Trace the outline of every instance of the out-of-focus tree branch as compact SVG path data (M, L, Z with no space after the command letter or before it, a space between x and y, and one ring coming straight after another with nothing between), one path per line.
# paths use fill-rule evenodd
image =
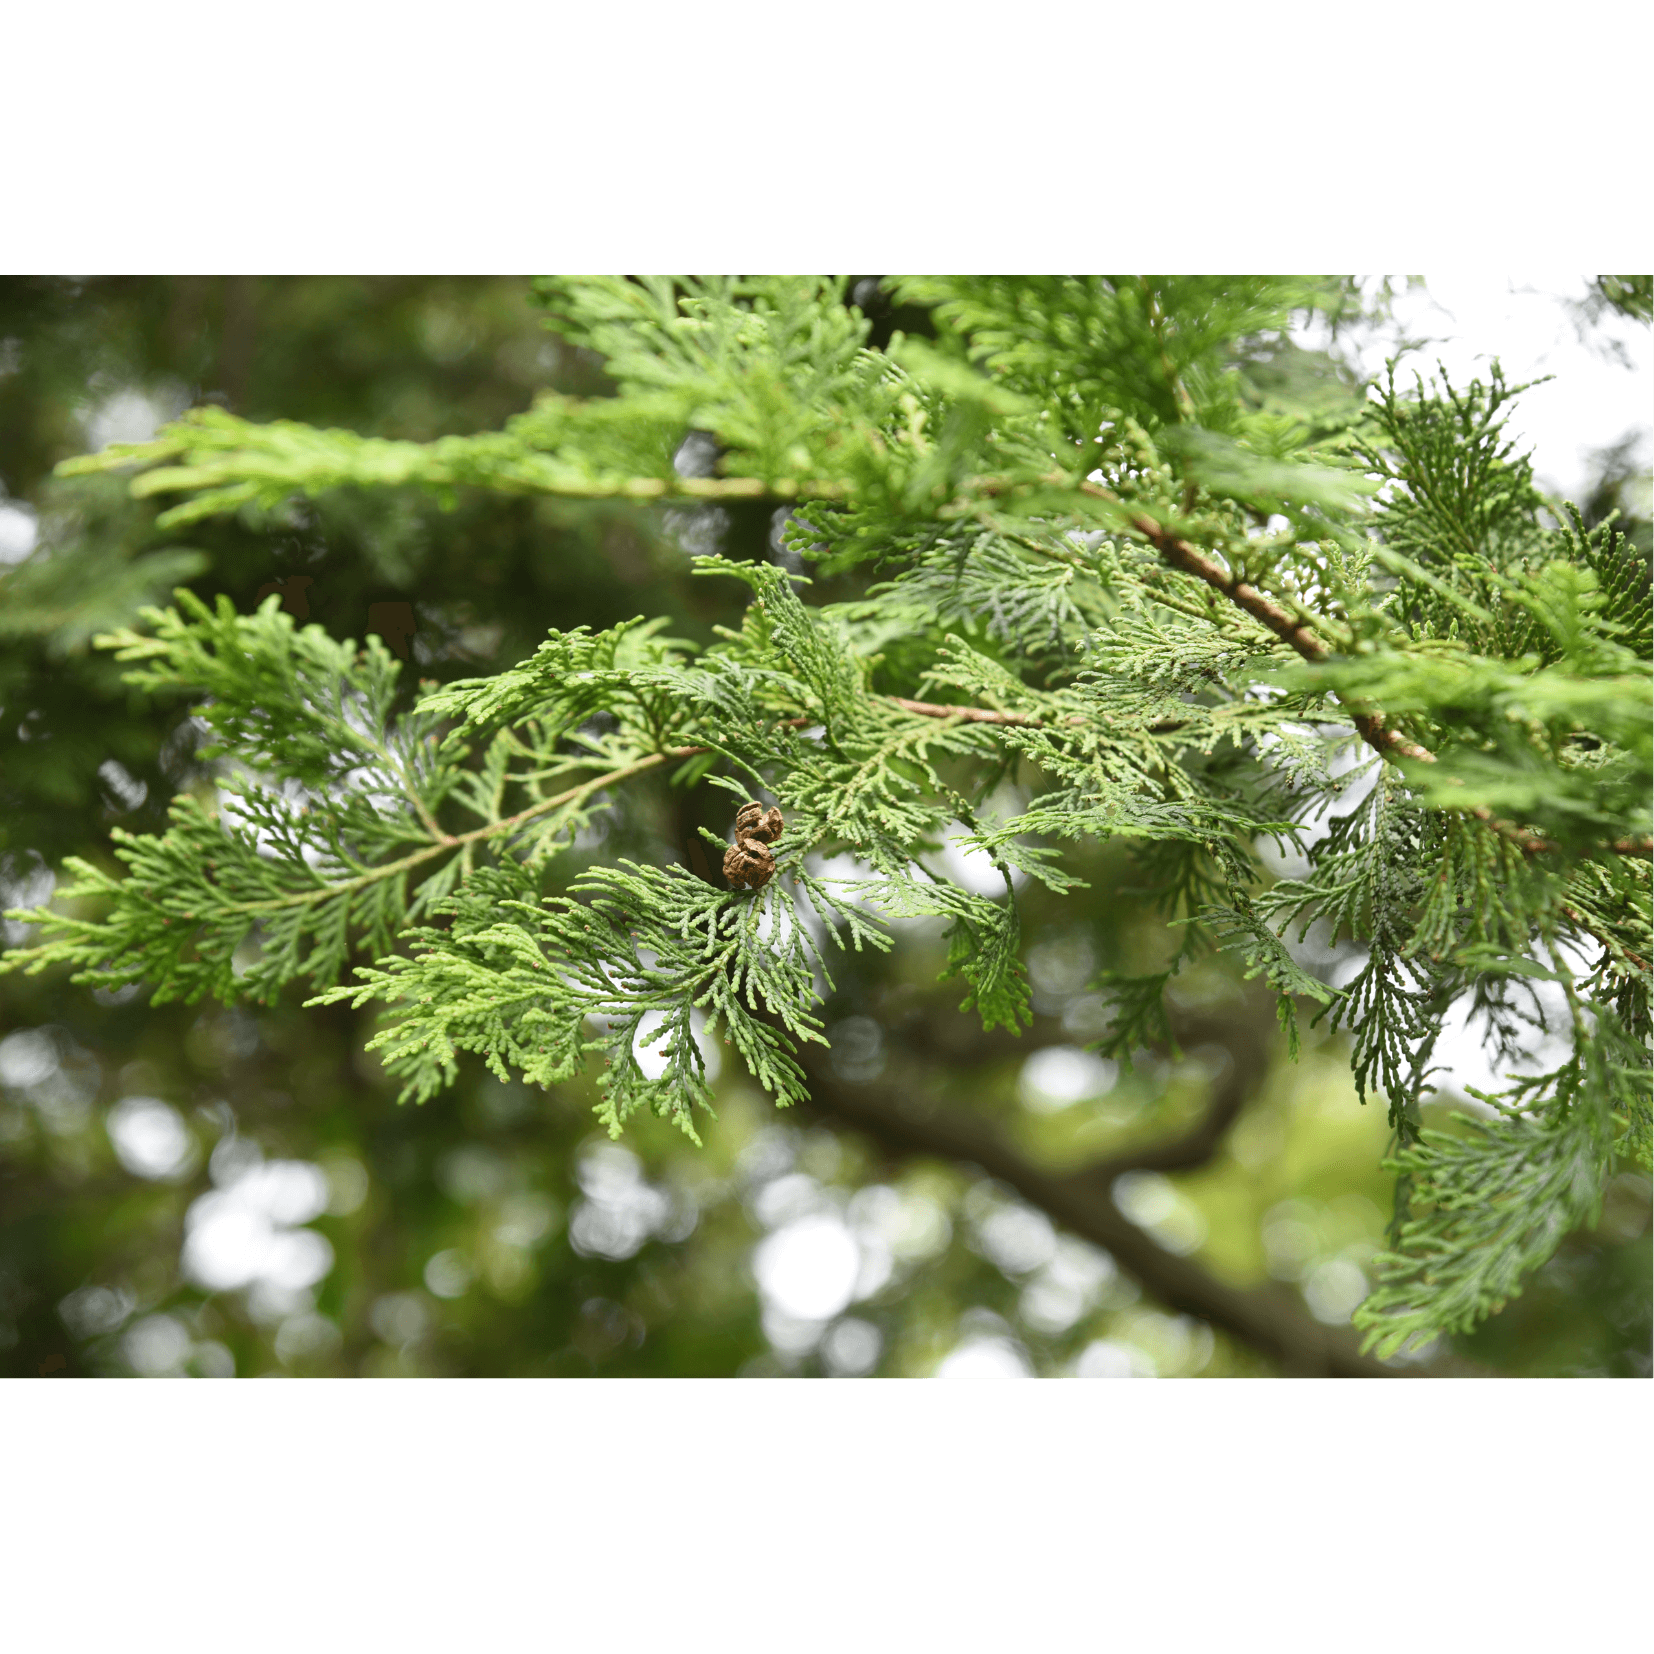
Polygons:
M1114 1181L1129 1170L1186 1171L1207 1163L1219 1147L1265 1067L1264 1046L1229 1025L1224 1048L1231 1058L1214 1078L1211 1100L1202 1120L1187 1133L1066 1172L1043 1169L1016 1148L987 1121L927 1101L892 1084L849 1082L835 1074L829 1055L812 1046L802 1055L816 1105L831 1122L863 1132L892 1155L940 1158L970 1164L1003 1183L1068 1230L1105 1248L1147 1293L1171 1309L1194 1315L1238 1338L1280 1364L1286 1375L1347 1377L1442 1376L1467 1370L1454 1363L1396 1369L1361 1353L1354 1333L1317 1322L1286 1287L1240 1288L1224 1282L1195 1263L1166 1249L1121 1213L1113 1198ZM1210 1035L1215 1029L1189 1027L1188 1033Z

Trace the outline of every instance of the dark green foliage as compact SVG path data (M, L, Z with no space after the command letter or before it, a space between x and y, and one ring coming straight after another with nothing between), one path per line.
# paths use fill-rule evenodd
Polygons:
M1109 994L1113 1004L1113 1019L1109 1032L1095 1047L1105 1056L1130 1063L1135 1054L1145 1049L1164 1049L1176 1053L1178 1048L1166 1014L1165 989L1177 972L1171 970L1135 976L1109 972L1100 974L1095 984Z
M1200 915L1219 942L1238 951L1245 963L1247 976L1261 976L1276 992L1278 1017L1288 1036L1289 1050L1294 1058L1299 1053L1299 1038L1294 1011L1295 998L1302 997L1328 1004L1337 996L1325 985L1310 975L1295 961L1277 933L1269 929L1251 901L1234 908L1215 907L1206 910Z
M1524 1276L1549 1258L1569 1231L1596 1220L1615 1151L1615 1128L1647 1110L1646 1045L1628 1039L1611 1014L1599 1011L1590 1029L1582 1027L1572 1056L1560 1068L1485 1099L1501 1108L1500 1118L1466 1120L1459 1135L1430 1132L1396 1157L1391 1168L1409 1180L1410 1201L1424 1212L1401 1224L1398 1249L1380 1259L1381 1285L1361 1307L1360 1317L1381 1353L1393 1353L1413 1339L1466 1330L1519 1291Z

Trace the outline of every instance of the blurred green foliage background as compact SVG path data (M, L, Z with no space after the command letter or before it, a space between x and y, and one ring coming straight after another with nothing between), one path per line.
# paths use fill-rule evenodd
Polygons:
M1148 970L1172 949L1161 920L1132 900L1130 859L1105 845L1080 869L1092 885L1061 902L1032 886L1021 895L1038 1018L1025 1037L985 1036L935 981L944 959L936 929L908 923L891 955L844 958L826 1016L834 1043L812 1114L779 1115L726 1068L704 1150L652 1120L611 1145L592 1122L593 1086L535 1093L468 1066L453 1090L422 1108L399 1108L366 1043L372 1013L197 1006L89 992L52 977L0 979L0 1370L12 1375L908 1375L1261 1376L1295 1368L1258 1343L1145 1293L1132 1268L953 1153L912 1151L865 1122L903 1104L916 1132L952 1113L989 1123L1032 1164L1062 1170L1191 1130L1227 1084L1245 1092L1238 1120L1194 1170L1129 1172L1114 1200L1156 1251L1241 1288L1272 1282L1301 1329L1345 1326L1389 1216L1383 1109L1357 1105L1341 1042L1317 1038L1290 1064L1267 1001L1214 962L1180 985L1184 1048L1119 1072L1084 1051L1107 1011L1086 983L1100 967ZM116 481L53 481L53 464L213 399L253 419L291 418L415 440L497 427L541 389L601 393L602 363L547 333L521 279L151 277L0 280L0 906L41 899L65 853L110 864L108 828L159 829L176 790L212 787L186 707L134 694L87 640L178 580L249 610L275 582L299 617L360 641L376 604L411 605L410 680L476 676L526 656L547 629L671 613L678 634L704 640L738 617L730 583L690 580L691 553L775 556L777 524L765 507L645 508L464 495L445 511L415 496L333 496L268 517L197 525L177 544ZM1628 1172L1614 1179L1599 1229L1572 1237L1519 1298L1472 1336L1396 1369L1647 1376L1650 1370L1649 1180ZM727 828L722 799L657 783L624 799L613 830L567 859L689 860L695 827ZM851 288L879 328L924 332L923 313L894 314L870 277ZM820 581L821 600L858 595L848 582ZM1607 477L1593 511L1622 493Z

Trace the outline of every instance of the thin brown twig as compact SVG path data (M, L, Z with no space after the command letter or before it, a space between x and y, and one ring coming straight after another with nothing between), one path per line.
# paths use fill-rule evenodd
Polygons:
M1032 715L997 711L971 706L949 705L919 701L897 696L885 697L894 704L915 715L937 718L955 718L969 722L1022 727L1044 727L1044 720ZM1083 723L1084 719L1071 719L1070 722Z
M1562 913L1583 931L1603 943L1610 958L1615 947L1642 972L1648 973L1650 969L1649 963L1623 944L1612 944L1597 930L1570 904L1564 903L1559 904Z
M955 718L964 721L1004 726L1042 729L1050 727L1046 720L1035 715L1006 712L965 705L931 703L895 696L883 698L915 715L936 718ZM1173 733L1185 727L1184 721L1171 721L1148 726L1147 733L1155 735ZM1062 721L1069 727L1086 727L1090 721L1083 716L1071 715Z
M1136 515L1131 524L1153 544L1169 565L1198 579L1224 595L1294 649L1304 659L1314 664L1327 660L1333 652L1308 625L1258 589L1226 571L1216 561L1147 516ZM1400 756L1427 763L1437 763L1437 755L1386 725L1382 712L1350 710L1353 724L1366 742L1383 757ZM1467 812L1529 855L1554 853L1559 846L1542 835L1499 817L1482 805ZM1608 845L1614 853L1645 857L1654 854L1654 839L1626 837Z

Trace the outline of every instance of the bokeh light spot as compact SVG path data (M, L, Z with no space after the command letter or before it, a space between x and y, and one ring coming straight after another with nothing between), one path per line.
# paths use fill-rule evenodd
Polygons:
M1019 1076L1018 1091L1023 1106L1036 1113L1056 1113L1081 1102L1103 1096L1113 1089L1118 1079L1118 1065L1076 1046L1056 1045L1033 1052L1025 1061Z
M1075 1375L1082 1378L1140 1378L1156 1376L1154 1365L1143 1351L1111 1339L1100 1339L1088 1344L1075 1363Z
M436 1253L427 1263L423 1275L425 1285L436 1297L447 1300L458 1299L468 1290L474 1279L474 1272L463 1254L453 1248Z
M1355 1309L1367 1295L1370 1285L1361 1267L1346 1258L1334 1257L1317 1265L1304 1282L1303 1291L1306 1304L1317 1320L1329 1325L1347 1325Z
M110 1109L105 1125L119 1161L130 1174L150 1180L181 1181L200 1163L196 1140L178 1111L160 1099L144 1096L122 1098Z
M1026 1352L1021 1345L1009 1337L1000 1336L978 1337L966 1339L944 1358L936 1370L935 1377L949 1379L1020 1379L1034 1376Z
M853 1317L839 1320L829 1328L821 1344L822 1361L828 1372L835 1376L862 1376L872 1371L877 1364L883 1348L883 1338L878 1328L868 1321Z
M838 1216L824 1213L797 1219L773 1233L754 1250L753 1269L765 1298L783 1313L804 1320L824 1321L842 1312L852 1300L861 1268L861 1252L851 1231Z
M179 1320L169 1315L148 1315L132 1325L122 1337L121 1348L123 1357L134 1372L145 1377L171 1376L180 1373L191 1352L192 1340L189 1332Z

